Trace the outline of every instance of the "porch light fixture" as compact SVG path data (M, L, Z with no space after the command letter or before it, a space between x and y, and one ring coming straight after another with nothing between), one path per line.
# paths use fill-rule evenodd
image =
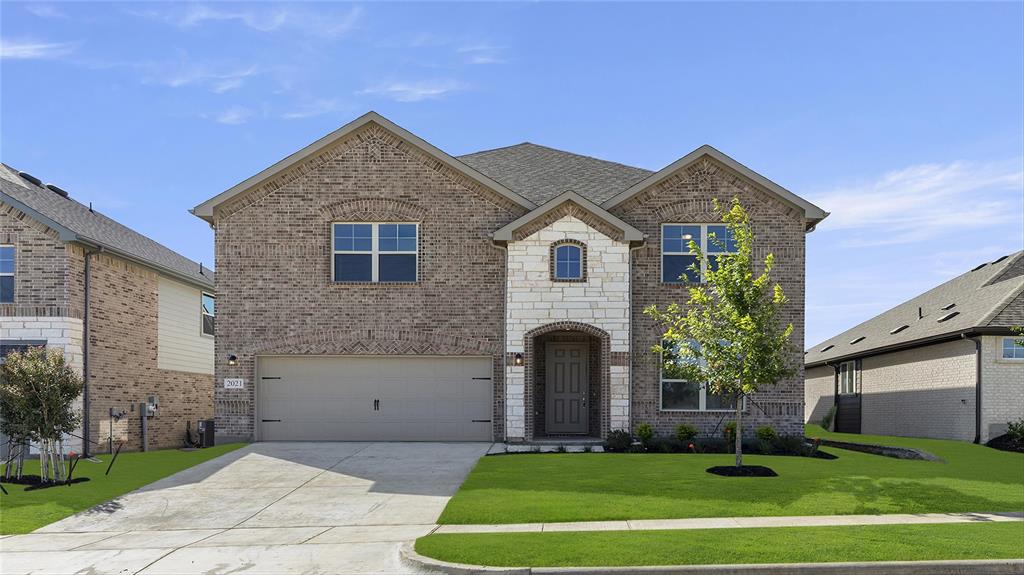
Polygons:
M228 357L228 366L237 366L238 362L237 360L237 356L233 354L229 354Z
M517 366L522 366L523 364L523 354L521 353L516 353L514 357L514 364Z

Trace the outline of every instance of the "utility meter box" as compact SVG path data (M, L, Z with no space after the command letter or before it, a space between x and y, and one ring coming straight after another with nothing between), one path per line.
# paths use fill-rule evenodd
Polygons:
M201 448L212 447L214 444L214 432L215 428L213 419L209 419L207 420L199 420L197 424L197 429L199 445Z
M153 395L149 395L147 398L146 407L146 414L148 417L152 417L156 415L159 408L159 404L157 396Z

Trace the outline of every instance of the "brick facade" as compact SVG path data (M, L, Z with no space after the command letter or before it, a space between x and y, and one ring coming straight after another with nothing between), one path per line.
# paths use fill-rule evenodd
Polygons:
M1005 336L983 336L982 341L982 415L981 438L982 443L1007 432L1007 422L1017 421L1024 417L1024 360L1002 359L1002 341ZM1024 316L1024 301L1018 296L1015 310L1010 310L1010 305L1003 313L1015 312ZM1024 257L1019 261L1024 263Z
M649 351L660 341L660 331L642 310L649 305L665 306L673 302L684 304L688 296L686 285L661 283L660 226L667 223L719 223L722 219L713 211L712 198L727 202L737 196L747 210L756 239L754 258L760 263L769 252L776 256L772 276L782 287L789 301L782 314L782 321L794 325L792 366L797 370L795 375L753 396L744 415L745 429L748 434L761 425L771 425L779 434L802 434L804 407L802 356L804 330L805 224L802 213L713 159L705 157L612 209L613 214L642 231L648 238L643 248L632 251L631 266L632 383L631 422L633 427L640 423L650 423L658 435L672 434L676 425L683 423L694 425L703 433L710 433L733 416L719 412L669 412L660 410L660 359Z

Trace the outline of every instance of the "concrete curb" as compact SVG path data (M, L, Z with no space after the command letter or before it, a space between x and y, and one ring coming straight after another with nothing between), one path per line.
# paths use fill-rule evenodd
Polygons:
M421 571L454 575L624 575L629 574L652 575L810 575L814 574L841 575L1024 575L1024 559L996 560L858 562L830 563L757 564L609 567L495 567L450 563L423 556L416 552L413 543L406 543L401 547L400 554L403 561Z

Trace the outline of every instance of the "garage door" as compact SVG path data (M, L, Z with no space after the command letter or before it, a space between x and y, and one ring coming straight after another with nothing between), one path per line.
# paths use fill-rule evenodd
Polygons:
M490 441L492 437L492 373L490 357L356 356L282 356L259 358L258 408L259 439L265 441Z

